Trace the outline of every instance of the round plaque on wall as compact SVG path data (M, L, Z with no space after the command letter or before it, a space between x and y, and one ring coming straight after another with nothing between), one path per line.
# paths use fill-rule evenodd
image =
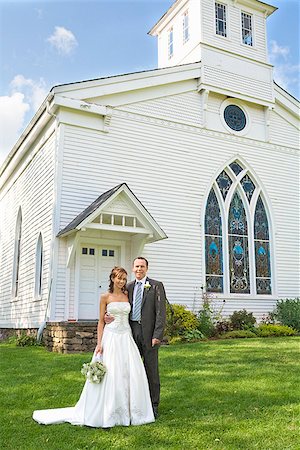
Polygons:
M231 104L231 105L226 106L224 110L224 119L226 123L232 130L236 131L240 131L244 129L246 125L246 116L244 112L239 106Z

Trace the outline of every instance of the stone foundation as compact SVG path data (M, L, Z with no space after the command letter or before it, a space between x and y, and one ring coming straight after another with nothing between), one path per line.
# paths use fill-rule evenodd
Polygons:
M3 341L7 340L10 337L16 336L19 337L24 334L36 337L38 329L34 328L23 329L5 328L1 328L0 331L0 342Z
M89 352L94 351L97 343L97 321L93 322L49 322L47 323L43 333L43 342L47 350L55 352L64 353Z

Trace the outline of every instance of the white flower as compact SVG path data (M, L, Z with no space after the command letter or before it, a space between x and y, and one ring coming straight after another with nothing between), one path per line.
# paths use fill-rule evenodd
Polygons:
M145 289L147 290L151 288L151 283L150 285L149 281L147 281L144 286Z

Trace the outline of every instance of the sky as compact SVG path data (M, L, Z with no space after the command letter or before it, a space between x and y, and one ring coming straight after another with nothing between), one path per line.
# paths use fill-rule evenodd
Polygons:
M157 47L156 38L146 34L172 4L174 0L50 0L46 1L0 0L0 166L50 90L55 85L157 68ZM278 7L277 11L267 19L269 62L274 65L274 80L295 97L299 98L299 18L300 0L263 0Z

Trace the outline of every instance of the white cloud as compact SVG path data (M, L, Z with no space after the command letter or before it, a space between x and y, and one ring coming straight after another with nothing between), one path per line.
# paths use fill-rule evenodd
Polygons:
M11 80L10 86L13 92L22 91L26 96L33 110L36 111L43 101L47 94L46 84L43 78L40 78L37 82L31 79L27 79L22 75L16 75L12 81Z
M9 96L1 96L0 99L0 165L2 163L17 140L24 125L24 119L26 112L30 110L30 105L25 100L25 95L19 92L16 92Z
M300 64L292 64L292 59L289 46L283 46L279 45L276 41L272 40L270 43L269 56L270 61L274 66L274 79L276 83L286 90L293 93L295 96L299 95L299 86Z
M270 54L270 59L273 60L279 57L283 57L284 59L288 59L287 58L290 53L290 48L286 46L280 46L276 41L272 40L271 39L270 45L271 43Z
M73 33L69 30L63 27L56 26L54 31L53 33L47 40L58 52L59 53L63 55L67 55L71 53L76 47L78 43Z
M36 81L26 78L22 75L16 75L10 83L10 94L5 96L0 96L0 166L5 158L16 142L22 131L23 131L27 121L27 114L30 113L32 117L47 95L47 91L45 83L43 79Z

